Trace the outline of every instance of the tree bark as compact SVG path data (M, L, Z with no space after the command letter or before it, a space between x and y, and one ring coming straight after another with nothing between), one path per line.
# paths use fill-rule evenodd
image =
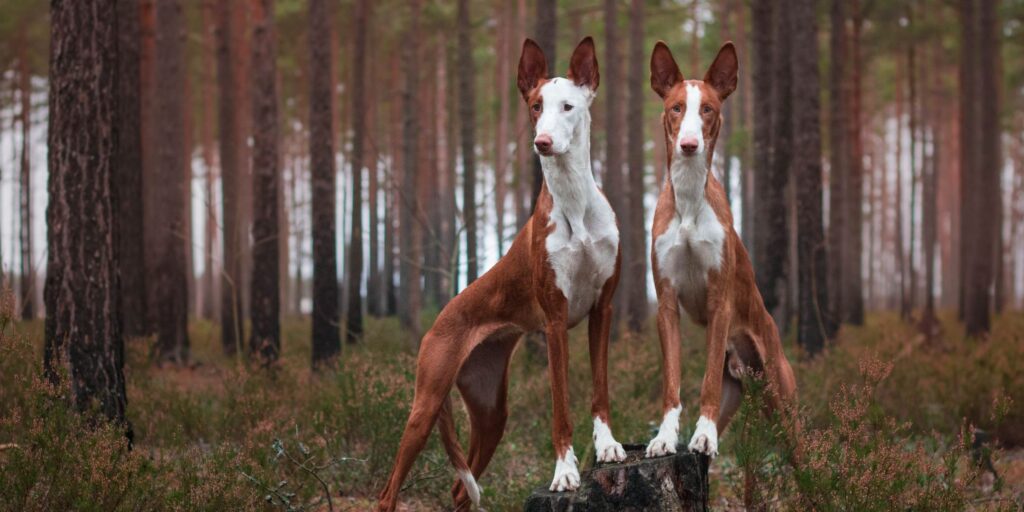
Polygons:
M449 123L449 113L452 103L450 97L453 93L448 86L448 76L447 40L441 33L438 43L439 55L436 62L435 104L437 108L434 128L436 135L436 154L437 192L439 223L435 225L439 229L440 247L438 265L447 272L442 273L437 291L439 295L435 297L438 307L443 307L457 291L458 269L456 264L458 260L459 242L456 230L456 216L457 212L454 190L456 179L456 154L451 148L455 130L454 123Z
M644 72L646 48L644 44L645 26L644 0L633 0L630 19L629 78L629 91L627 122L629 137L627 148L628 167L629 221L627 237L630 241L629 260L623 259L626 275L636 277L619 282L631 282L627 290L629 294L627 298L628 328L633 332L639 332L647 319L648 311L647 280L646 227L644 202L645 182L644 147L646 140L644 130L645 81L647 77Z
M419 230L417 226L419 209L416 186L418 159L418 145L419 119L416 114L417 100L415 92L419 86L419 52L416 44L404 44L403 49L403 68L405 72L405 84L402 93L402 153L402 177L401 190L397 200L401 202L400 213L400 283L398 311L402 326L407 331L413 346L418 345L421 330L419 319L421 300L421 282L420 278L421 260L419 252ZM406 41L418 41L420 36L420 19L422 8L422 0L412 0Z
M353 18L354 46L352 77L351 109L353 130L351 180L352 207L350 222L350 247L347 261L348 265L347 292L348 290L346 342L354 343L361 338L363 330L362 280L363 275L362 184L366 135L366 51L367 33L371 18L370 6L373 4L367 0L358 0Z
M316 367L329 361L340 353L340 345L335 213L336 173L332 119L333 105L332 75L333 55L330 36L332 29L330 11L327 0L309 0L310 91L310 108L309 119L310 133L309 146L312 176L313 303L312 364Z
M379 317L383 315L385 307L383 301L385 294L380 264L380 200L381 190L378 164L380 156L380 148L376 139L378 132L377 111L378 97L375 87L368 87L367 92L367 102L368 108L366 126L366 135L368 155L367 159L368 193L368 206L369 242L366 305L368 316ZM373 41L372 24L367 23L367 59L370 63L369 75L375 84L379 75ZM385 217L392 213L386 212Z
M830 13L829 123L830 151L829 194L830 199L828 241L830 265L829 272L831 309L835 315L835 321L831 322L830 336L835 334L839 318L843 317L845 309L843 301L842 286L846 254L845 195L848 179L846 100L846 25L845 0L831 0Z
M124 427L131 442L131 428L125 417L126 401L118 267L118 194L115 170L119 152L119 90L117 2L110 0L56 0L51 3L51 29L48 156L49 177L48 190L50 200L46 215L48 248L45 299L46 314L44 360L45 373L56 384L60 369L66 370L73 403L82 412L96 404L103 415Z
M603 62L602 70L606 112L604 121L606 138L605 145L605 159L603 169L603 189L608 192L606 196L617 218L619 226L635 226L629 219L628 204L628 192L624 194L623 138L622 129L624 122L621 64L623 60L620 56L620 40L618 24L617 0L604 0L603 10L605 33L605 50L607 57ZM626 309L633 279L624 279L619 281L619 289L613 300L612 337L618 337L620 320ZM622 262L632 262L630 240L625 236L620 238L620 247Z
M153 130L154 167L152 174L153 180L144 208L151 209L154 225L145 231L152 234L152 255L147 262L147 274L154 278L146 290L150 293L149 310L155 323L157 338L157 356L160 361L183 364L189 360L189 341L187 332L189 280L187 272L187 226L185 192L188 188L186 155L184 94L186 78L185 69L184 10L179 0L157 0L155 4L156 28L154 121Z
M216 246L218 225L217 204L214 194L217 177L217 167L215 161L215 114L214 107L216 91L214 81L209 79L215 76L216 60L216 24L214 18L214 3L204 3L202 7L203 51L202 66L205 79L202 86L201 132L204 167L204 196L206 204L204 228L204 268L201 288L199 313L204 319L213 320L217 318L217 300L216 296L217 270Z
M457 81L460 94L459 108L460 138L463 168L463 217L466 235L466 260L467 270L466 285L471 284L479 275L478 264L476 197L475 136L476 127L475 112L475 64L473 60L471 36L472 32L468 0L458 0L457 25L459 71Z
M849 4L852 12L853 27L849 42L851 70L848 80L851 88L848 98L847 128L848 152L848 177L846 185L844 203L846 213L844 222L846 242L846 253L843 259L842 303L844 308L842 320L857 325L863 324L864 319L863 268L863 246L862 237L864 217L862 212L863 202L863 147L861 122L862 78L861 70L863 65L860 48L864 17L859 0L854 0Z
M827 326L829 319L828 301L827 262L823 224L820 111L820 88L818 68L817 24L814 0L801 0L792 6L792 111L791 125L794 134L793 175L796 189L798 264L798 321L797 342L811 355L821 351L829 334Z
M495 226L498 256L503 256L505 252L505 217L508 180L507 176L508 160L510 101L510 70L513 57L511 52L510 19L508 2L499 2L495 14L497 25L496 43L495 88L498 98L497 122L495 132L495 171L494 175L495 183L494 199L495 209Z
M252 96L253 143L252 154L253 200L251 301L251 322L250 351L264 366L276 361L280 352L280 318L278 218L278 197L280 186L278 153L279 149L278 118L276 87L277 72L276 63L277 54L274 18L274 0L251 0L254 14L252 49Z

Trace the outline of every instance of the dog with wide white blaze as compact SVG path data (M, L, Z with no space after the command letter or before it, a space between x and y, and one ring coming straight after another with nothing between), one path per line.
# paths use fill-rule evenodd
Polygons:
M737 87L738 59L732 42L725 43L702 80L685 80L665 42L657 42L651 57L651 86L664 102L662 118L669 168L656 207L652 230L652 266L658 300L657 326L663 354L662 421L658 433L647 445L646 456L653 457L677 452L680 409L680 308L686 311L694 322L706 327L707 361L700 394L700 413L688 449L714 457L718 452L718 438L740 405L743 394L742 377L752 371L767 378L769 405L779 411L791 410L797 396L794 375L782 349L778 329L764 305L747 252L734 229L731 211L723 188L710 171L713 153L723 119L721 112L723 102Z
M553 413L552 437L556 460L550 490L569 491L579 488L580 475L573 449L568 390L568 330L588 316L593 397L592 412L595 451L598 462L624 461L626 453L611 433L607 376L607 359L612 297L619 279L620 247L615 215L596 183L590 166L590 107L600 81L594 43L588 36L574 49L567 77L549 78L545 55L531 39L524 43L518 71L518 87L529 108L536 135L533 146L540 157L544 180L533 215L515 238L505 257L448 303L422 341L418 357L414 400L389 480L380 495L379 510L394 511L400 487L436 422L445 448L458 476L452 490L456 511L479 506L481 489L476 482L490 461L504 433L507 417L508 366L523 333L544 332L547 340ZM467 458L457 439L449 394L453 385L459 389L469 414L471 431Z

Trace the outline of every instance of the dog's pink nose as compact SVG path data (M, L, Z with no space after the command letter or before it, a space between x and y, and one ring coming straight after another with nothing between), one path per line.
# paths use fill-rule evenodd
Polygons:
M545 134L541 134L536 137L534 143L537 150L542 154L546 155L550 153L552 146L552 139L550 135Z
M680 142L680 148L683 154L689 156L695 154L698 148L699 143L697 137L684 137Z

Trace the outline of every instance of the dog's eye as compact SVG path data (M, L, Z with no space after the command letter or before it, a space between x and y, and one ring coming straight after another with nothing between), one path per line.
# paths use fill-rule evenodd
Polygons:
M563 110L566 112L567 112L571 111L574 107L574 106L570 104L566 104L563 106Z
M534 112L540 112L541 110L541 103L538 102L538 103L533 104L532 108Z
M704 114L708 114L712 112L712 108L708 104L704 104L703 106L702 104L702 113Z
M672 107L672 111L675 113L681 113L681 106L677 104Z

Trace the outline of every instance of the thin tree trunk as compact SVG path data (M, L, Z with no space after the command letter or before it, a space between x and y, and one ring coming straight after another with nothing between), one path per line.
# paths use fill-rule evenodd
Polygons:
M215 247L217 240L217 203L214 195L216 179L214 102L216 93L214 80L216 65L216 41L215 36L216 28L212 3L203 3L202 8L203 42L203 72L202 101L203 107L201 111L202 148L205 171L204 178L204 195L206 200L204 243L204 273L202 278L200 315L204 318L211 320L217 318L216 279L217 274L215 252Z
M755 202L754 207L753 259L758 285L767 306L770 299L775 304L777 297L774 291L774 283L781 270L781 258L772 258L772 252L785 245L785 225L784 205L781 199L785 181L774 174L772 163L772 138L773 27L773 6L770 0L755 0L752 4L752 16L754 63L752 77L754 83L755 109L753 121L753 134Z
M958 313L961 320L966 320L967 296L974 293L973 289L975 285L974 276L971 270L974 260L974 244L979 233L974 229L976 216L975 191L980 187L977 182L979 133L978 110L979 79L977 70L978 64L978 49L976 0L959 0L959 14L961 26L959 86L960 98L960 171L959 188L961 200L960 213L960 265L959 269L960 281L960 290L958 304Z
M605 95L606 117L603 123L606 127L605 158L603 169L603 189L608 192L606 196L618 220L620 226L635 226L629 218L627 194L623 194L624 187L623 158L623 136L621 129L624 123L623 99L621 90L623 86L621 65L623 60L620 56L620 40L618 25L617 0L604 0L603 7L605 34L605 50L607 57L603 62L601 71L605 79L603 93ZM627 306L634 279L624 279L619 281L619 290L613 299L612 337L617 337L619 332L620 319ZM623 236L620 240L621 259L629 265L633 260L629 239Z
M151 202L144 207L152 209L156 224L146 231L154 234L152 269L146 272L153 277L153 286L148 288L150 295L149 307L154 317L157 336L157 354L161 361L183 364L189 359L189 342L187 334L189 278L187 273L188 257L186 250L187 225L185 195L188 186L184 113L185 67L184 10L179 0L156 0L155 105L154 118L154 134L156 138L153 183L150 194Z
M310 63L310 144L309 148L312 177L313 302L312 363L314 367L328 362L340 353L340 337L335 215L336 169L334 152L332 71L333 55L330 36L332 29L330 11L327 0L309 0Z
M352 122L354 132L351 159L352 184L351 188L352 200L350 239L348 258L348 292L346 342L355 343L361 338L363 330L362 280L363 275L362 184L366 135L366 52L368 27L371 22L371 3L367 0L358 0L355 11L353 31L355 35L353 57L351 106Z
M862 75L861 70L863 65L860 48L864 17L859 0L855 0L850 3L853 21L853 30L849 40L851 71L848 79L851 89L848 99L848 144L849 161L847 170L848 176L845 193L844 204L846 211L844 226L846 230L846 255L843 259L843 304L844 310L842 320L857 325L864 323L863 265L863 241L862 236L864 219L862 211L863 199L863 150L861 111L862 91Z
M34 319L36 310L35 271L33 263L31 156L31 97L32 91L25 36L23 29L20 36L18 66L21 138L20 163L20 209L21 283L21 317L26 320Z
M384 250L385 306L387 315L398 315L397 293L400 283L395 282L395 270L401 274L401 264L396 270L395 266L397 256L396 250L401 245L401 241L395 239L399 234L396 230L396 221L404 219L403 205L399 197L402 185L404 163L402 159L405 147L402 131L404 127L401 115L404 97L398 98L391 98L389 115L390 165L387 170L385 191L386 213ZM392 83L399 83L400 78L401 61L398 55L393 54L390 67ZM405 58L404 52L400 58Z
M253 28L251 82L253 87L252 96L253 146L252 150L253 200L251 300L251 333L249 345L250 351L262 364L267 365L277 360L280 352L280 326L278 193L280 189L279 164L279 143L276 83L276 36L274 22L274 0L252 0L254 18Z
M435 97L437 112L435 116L436 150L437 193L439 220L438 224L440 243L439 260L438 265L447 271L442 274L438 291L440 295L436 297L438 307L443 307L456 292L458 269L456 265L459 243L456 231L456 212L454 188L455 184L455 152L450 149L454 127L448 122L450 105L447 72L447 41L444 34L439 34L438 46L441 51L436 63L435 74L436 78Z
M516 101L517 105L515 125L516 141L516 181L515 194L516 224L517 232L524 226L532 213L533 199L530 195L532 191L532 173L531 158L532 152L530 143L532 130L527 120L527 107L523 101ZM517 42L522 40L528 35L526 0L516 0L516 10ZM514 47L511 51L518 51L518 47Z
M829 187L829 224L828 237L830 266L829 271L830 304L834 315L831 324L830 338L838 328L838 320L845 316L845 306L841 292L847 252L845 191L848 185L848 164L846 104L846 71L845 66L847 51L845 0L831 0L830 15L830 60L829 105L830 166Z
M375 87L368 87L367 92L367 101L368 109L366 127L368 156L367 161L368 187L369 237L367 293L367 312L370 316L379 317L383 315L385 307L383 300L385 294L380 266L380 198L381 190L378 163L380 156L380 149L377 138L378 132L377 112L378 96ZM378 81L380 67L376 65L372 32L372 24L367 23L367 60L371 63L369 73L374 84ZM385 216L390 215L387 211Z
M919 125L918 116L917 71L916 46L912 40L907 49L908 55L907 60L908 66L909 118L910 180L909 221L909 247L907 257L906 267L909 274L909 282L900 308L902 318L907 321L911 316L915 303L915 299L918 289L915 255L915 244L917 228L916 216L917 204L918 158L917 133ZM908 28L915 31L912 3L908 15ZM898 208L902 209L902 198L899 198Z
M82 412L96 405L107 418L123 426L131 442L131 428L125 417L126 395L123 367L124 356L120 309L117 235L118 211L115 169L119 153L119 133L122 122L118 117L118 4L112 0L53 1L51 5L50 29L51 33L48 154L49 184L47 274L45 286L46 313L44 367L52 382L57 383L58 368L66 368L73 403Z
M460 140L462 153L463 183L463 216L466 238L467 287L479 276L478 264L476 197L475 136L476 127L475 112L475 65L473 60L471 36L472 32L468 0L458 0L457 25L459 71L458 75Z
M557 0L536 0L535 40L549 63L557 62L556 48L557 36ZM535 153L532 158L533 163L532 185L530 214L534 211L543 181L543 174L539 157ZM527 131L531 131L527 125Z
M512 57L511 52L510 21L509 5L505 2L500 2L495 14L497 20L495 90L498 96L498 110L495 134L495 195L494 199L495 209L495 225L498 253L499 258L505 253L505 213L506 209L509 130L510 104L509 86Z
M403 164L401 190L397 200L401 202L400 229L400 295L402 300L398 301L399 317L410 338L412 345L417 346L421 331L419 317L421 303L420 258L418 251L418 230L415 225L419 210L416 191L416 179L417 175L419 118L415 115L417 104L416 91L419 85L419 53L417 45L405 44L403 48L403 68L405 75L402 116ZM417 41L420 36L420 19L422 8L422 0L413 0L410 4L410 16L406 40Z
M627 70L629 78L629 91L627 122L629 137L627 153L628 160L629 202L628 208L630 224L626 231L630 244L629 260L623 260L627 275L636 277L625 281L632 281L628 289L627 305L629 330L639 332L647 319L647 283L646 224L644 217L644 182L645 178L644 153L645 136L644 131L645 75L643 71L645 62L644 55L647 50L644 45L645 25L644 0L633 0L630 21L630 31L629 66Z
M902 320L907 321L910 316L910 301L908 297L907 282L907 261L903 243L904 239L903 224L903 211L904 207L902 186L903 178L902 168L903 152L903 136L904 130L903 125L904 111L903 86L901 78L901 67L897 65L895 85L895 97L897 132L896 136L895 199L894 203L895 213L895 257L897 261L898 268L900 316ZM913 130L911 130L911 142L914 136ZM913 102L911 101L911 109L913 109ZM913 153L913 141L911 150Z

